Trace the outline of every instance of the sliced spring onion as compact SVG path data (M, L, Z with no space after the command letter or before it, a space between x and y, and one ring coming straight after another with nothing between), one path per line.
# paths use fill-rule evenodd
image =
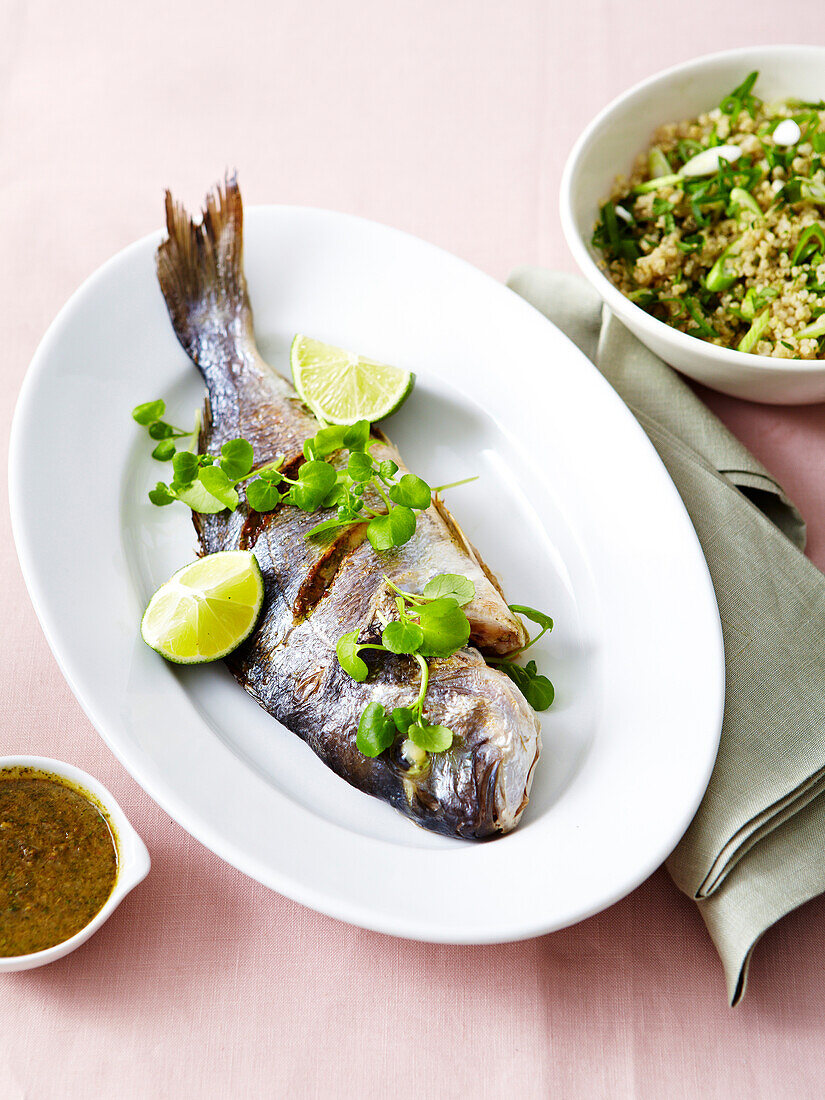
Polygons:
M691 178L711 175L718 171L722 162L733 163L741 156L741 149L734 145L724 145L702 150L685 163L680 170L680 176Z
M794 334L793 339L798 340L809 338L819 338L825 335L825 315L813 322Z
M661 176L647 181L635 187L634 194L642 194L650 192L666 186L676 186L682 184L682 177L678 173L665 176Z
M731 116L731 126L734 126L743 107L752 116L758 100L750 93L759 75L758 71L752 71L737 88L722 100L720 108L723 113Z
M709 271L704 280L706 288L713 292L720 292L732 286L738 280L739 275L729 262L731 258L738 250L741 245L741 236L731 243L719 256Z
M787 202L792 203L803 201L825 204L825 184L818 180L799 177L793 177L782 187L782 194Z
M790 118L785 118L776 127L773 132L773 139L776 145L787 147L796 145L800 140L801 136L801 129L797 122Z
M825 249L825 232L820 224L815 224L806 228L800 236L791 258L792 266L811 260L820 249Z
M656 178L665 177L673 174L673 170L664 152L658 146L652 146L649 152L648 161L649 174L651 178Z
M752 323L748 331L741 340L738 345L738 350L745 352L750 352L759 341L769 325L770 317L770 311L767 307L763 312L756 317Z
M749 192L743 188L738 186L731 189L729 204L734 213L740 216L745 216L754 221L761 221L763 218L763 213L757 202Z

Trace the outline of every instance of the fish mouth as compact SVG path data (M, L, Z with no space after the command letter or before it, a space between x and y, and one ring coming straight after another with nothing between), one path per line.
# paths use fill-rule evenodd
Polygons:
M534 713L530 711L524 715L526 720L515 737L495 736L471 750L462 750L430 758L426 771L419 775L409 772L396 760L397 773L402 781L414 820L428 830L468 840L481 840L506 834L516 827L529 802L530 791L541 749L541 726Z

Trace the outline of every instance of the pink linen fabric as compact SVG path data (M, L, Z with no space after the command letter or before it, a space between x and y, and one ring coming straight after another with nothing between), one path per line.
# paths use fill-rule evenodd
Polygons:
M364 932L306 910L244 878L191 839L142 792L104 746L66 687L36 622L18 569L5 506L0 513L0 750L60 756L92 772L109 786L146 840L154 860L152 873L89 944L59 964L0 980L0 1099L90 1097L503 1097L817 1097L825 1071L825 1015L820 1004L825 965L825 900L818 899L779 923L757 949L746 1002L728 1010L719 963L698 913L660 871L621 903L573 928L528 943L477 948L422 945ZM113 252L160 225L162 190L168 185L193 204L228 165L238 167L246 200L328 206L372 217L429 238L500 278L519 262L572 269L556 216L558 178L566 151L581 128L612 95L657 69L711 49L774 40L777 21L765 0L696 0L682 14L632 0L511 0L418 0L417 4L315 0L102 4L7 0L0 4L0 311L4 344L0 368L2 431L7 439L15 396L39 337L73 289ZM702 395L783 484L809 521L809 554L825 568L825 421L822 408L773 409ZM825 10L808 0L785 0L781 26L811 42L824 40Z

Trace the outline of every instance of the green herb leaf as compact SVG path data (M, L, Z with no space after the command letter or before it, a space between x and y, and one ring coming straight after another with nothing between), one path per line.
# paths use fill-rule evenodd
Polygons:
M163 440L172 437L174 433L173 427L167 423L161 420L156 420L148 426L148 432L151 438L155 440Z
M370 425L368 420L359 420L354 424L344 428L343 441L343 445L352 452L360 452L365 450L369 441L370 431Z
M173 459L173 468L175 480L183 484L190 484L197 477L200 466L196 455L188 451L181 451L176 454Z
M429 507L431 500L431 490L429 485L418 476L411 474L405 474L389 492L389 497L394 503L419 510L423 510Z
M553 629L554 623L553 619L548 614L525 605L508 605L511 611L537 624L542 628L541 635Z
M535 675L528 682L523 692L528 703L535 711L544 711L552 705L555 696L554 687L550 680L542 675Z
M173 458L176 452L176 446L173 440L169 439L165 439L160 441L153 450L151 454L154 459L161 461L168 461Z
M228 441L222 445L220 466L230 481L234 483L242 479L252 470L253 462L253 448L249 442L241 438L237 438Z
M149 491L148 496L152 504L161 507L173 503L177 498L170 490L168 486L162 482L157 482L155 489Z
M395 708L392 713L392 718L398 732L405 735L410 726L415 722L415 714L412 708L406 707L401 708Z
M306 512L312 512L319 508L328 494L336 483L336 472L333 467L322 461L312 460L303 464L298 473L298 484L292 486L287 496L288 501Z
M364 452L356 451L350 454L347 467L347 472L354 482L365 482L371 479L373 475L373 461L370 455Z
M133 409L132 414L133 419L139 424L143 426L148 426L154 421L160 419L163 415L165 411L165 403L162 399L140 404Z
M278 484L271 479L261 476L248 483L246 487L246 497L249 507L260 513L272 511L280 503L282 496Z
M423 595L431 599L450 597L454 599L459 606L466 606L475 596L475 587L472 581L464 575L445 573L431 578L426 584L423 590Z
M174 482L172 486L178 498L195 512L202 514L216 514L226 509L226 504L211 494L199 480L195 480L189 485L178 488Z
M345 426L334 425L320 429L315 436L305 442L303 450L306 459L317 459L326 457L342 448L344 437L349 429Z
M451 747L453 740L453 733L447 726L439 725L411 724L407 731L407 735L418 747L430 752L436 753L446 751Z
M347 674L360 683L367 679L368 667L359 655L360 647L357 640L359 631L355 630L341 636L336 645L336 655L340 665Z
M546 710L552 703L554 699L554 686L547 677L538 674L535 661L528 662L526 666L520 666L505 660L499 662L495 662L495 666L508 675L521 691L528 703L534 710L541 711Z
M219 501L231 511L237 507L238 501L238 494L226 474L221 467L213 465L200 468L198 480L210 495Z
M364 755L371 758L375 758L392 745L396 735L396 726L381 703L371 701L365 708L361 716L358 727L356 742L358 750Z
M418 650L424 639L424 634L422 628L413 622L391 621L384 629L382 635L382 642L389 651L396 654L413 654Z
M418 618L424 637L418 652L425 656L446 657L467 645L470 633L470 625L466 615L455 600L450 598L441 598L420 608Z
M412 536L415 530L416 524L414 513L408 507L398 506L393 508L389 514L376 517L370 522L367 528L367 536L374 549L378 551L384 551L405 544Z
M382 478L389 481L398 472L398 465L392 460L388 459L383 461L379 464L379 473Z

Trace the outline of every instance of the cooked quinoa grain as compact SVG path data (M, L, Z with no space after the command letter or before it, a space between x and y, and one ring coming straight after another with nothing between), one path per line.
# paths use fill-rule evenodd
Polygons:
M766 105L752 93L758 74L753 72L719 106L695 119L663 125L653 136L651 147L637 158L630 178L618 177L594 230L593 244L601 253L600 267L626 296L657 318L685 332L718 345L780 358L817 359L825 352L825 104L790 100Z

